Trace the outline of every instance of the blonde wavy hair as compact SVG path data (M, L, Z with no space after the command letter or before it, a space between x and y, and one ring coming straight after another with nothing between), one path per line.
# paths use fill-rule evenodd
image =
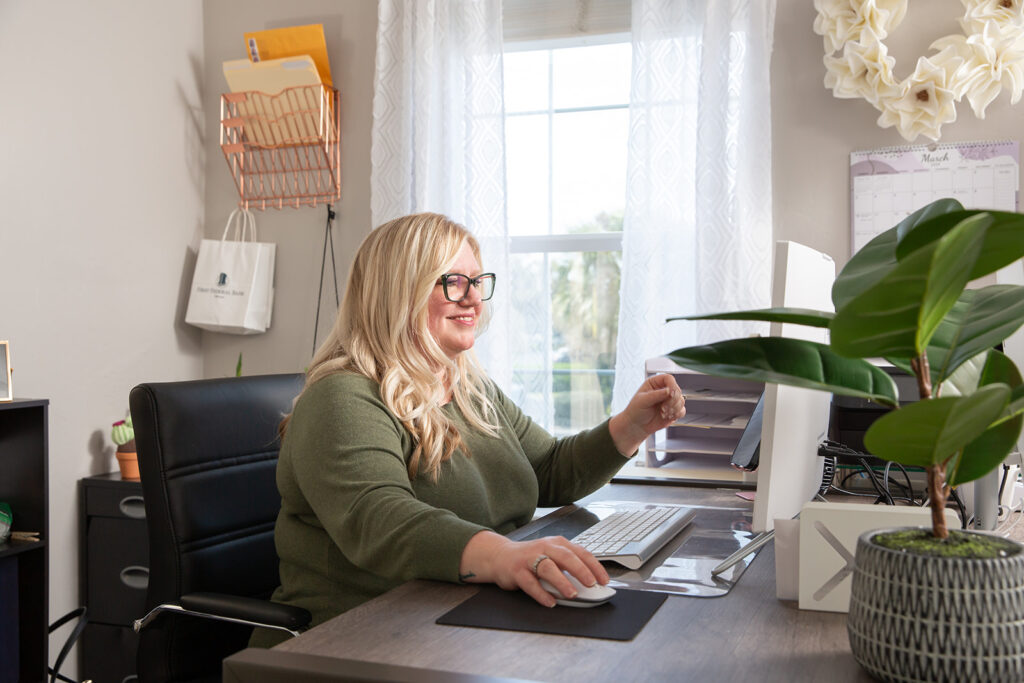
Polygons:
M465 442L442 408L449 395L472 427L492 436L497 434L496 411L485 390L490 382L471 349L450 360L428 329L428 301L439 278L451 267L464 243L469 245L478 262L482 260L478 242L464 226L436 213L422 213L397 218L374 229L360 246L349 275L345 294L332 332L316 352L306 376L304 391L316 382L332 374L345 372L363 375L378 383L384 403L412 435L415 446L407 465L410 480L421 474L436 480L441 466L458 449L469 455ZM477 331L485 328L488 318L486 306ZM292 414L287 415L281 425L282 437Z

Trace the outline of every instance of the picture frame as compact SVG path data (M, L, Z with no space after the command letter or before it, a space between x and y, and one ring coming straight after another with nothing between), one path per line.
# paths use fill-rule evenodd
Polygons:
M0 340L0 402L6 402L13 401L12 372L10 361L10 348L9 341L5 340Z

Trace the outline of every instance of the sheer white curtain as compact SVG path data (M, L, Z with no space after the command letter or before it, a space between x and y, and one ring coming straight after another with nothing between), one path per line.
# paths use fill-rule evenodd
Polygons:
M621 410L643 380L645 361L686 345L767 330L763 326L739 322L663 322L670 316L769 306L772 230L769 70L776 0L632 0L633 67L621 295L613 410Z
M501 0L379 0L371 159L371 208L373 225L413 212L430 211L442 213L467 226L482 243L485 269L498 273L499 292L510 284L501 278L507 271ZM503 297L494 296L490 330L478 341L477 352L490 374L502 385L509 376Z

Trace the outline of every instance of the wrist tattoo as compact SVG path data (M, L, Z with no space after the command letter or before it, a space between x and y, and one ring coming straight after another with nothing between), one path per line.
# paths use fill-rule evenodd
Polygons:
M459 575L459 580L462 582L468 581L467 580L475 577L475 573L471 572L467 572L469 573Z

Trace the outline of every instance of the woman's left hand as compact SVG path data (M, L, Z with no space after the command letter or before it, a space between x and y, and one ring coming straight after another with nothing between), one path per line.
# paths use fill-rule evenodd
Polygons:
M658 374L649 378L643 383L624 410L610 419L609 428L613 440L620 453L627 456L633 454L649 435L672 424L685 414L685 400L675 378L668 374Z

